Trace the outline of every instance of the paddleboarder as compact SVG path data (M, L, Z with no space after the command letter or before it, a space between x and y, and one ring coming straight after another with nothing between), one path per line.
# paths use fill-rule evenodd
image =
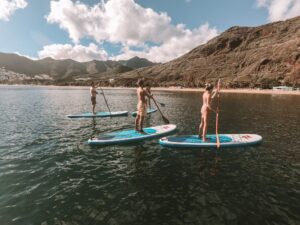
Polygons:
M95 85L94 82L91 82L90 93L91 97L92 109L93 114L96 115L95 110L96 103L96 99L97 93L98 95L97 89L99 86L100 85Z
M135 121L135 127L136 131L141 132L143 132L143 125L144 119L147 113L147 98L146 100L147 96L149 99L152 98L152 94L150 94L146 91L148 90L144 90L144 81L143 79L139 79L137 82L138 87L137 90L138 103L137 108L137 115Z
M212 99L214 98L217 93L217 90L213 90L214 86L211 84L206 84L205 91L203 94L202 98L203 100L203 104L201 108L201 122L199 128L199 138L202 138L203 142L205 142L207 141L206 137L207 131L208 121L209 111L212 111L216 113L216 109L215 111L211 106ZM202 132L202 136L201 134Z

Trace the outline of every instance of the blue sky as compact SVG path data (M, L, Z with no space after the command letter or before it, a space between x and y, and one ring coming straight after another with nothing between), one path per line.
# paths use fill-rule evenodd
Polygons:
M83 0L79 1L63 0L50 1L38 0L0 0L0 52L14 52L35 58L41 58L49 56L57 59L70 58L80 61L87 61L95 58L99 60L130 58L135 55L148 58L153 61L167 61L177 57L202 44L232 26L255 26L278 20L282 20L296 16L300 14L300 0L135 0Z

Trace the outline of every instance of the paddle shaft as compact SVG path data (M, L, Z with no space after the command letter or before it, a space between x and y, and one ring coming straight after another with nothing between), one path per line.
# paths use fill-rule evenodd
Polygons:
M161 103L157 101L158 104L160 104L160 106L165 107L165 104L163 103ZM149 103L150 101L152 99L149 99ZM150 106L150 104L148 105ZM150 108L151 108L152 107L150 107Z
M169 120L164 116L159 107L156 101L152 95L152 99L154 103L159 111L164 121L164 122L169 123Z
M216 119L216 134L217 144L217 148L221 147L220 146L220 141L218 132L219 126L219 112L220 98L219 94L220 88L220 79L218 80L217 89L217 96L218 100L217 104Z
M151 98L148 98L149 102L148 105L149 103L149 110L151 107Z
M101 87L99 87L102 92L105 102L110 114L111 114L111 110L110 109L107 101L103 90Z

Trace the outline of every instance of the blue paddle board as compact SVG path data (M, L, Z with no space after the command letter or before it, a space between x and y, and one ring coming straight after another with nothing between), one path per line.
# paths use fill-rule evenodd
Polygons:
M183 136L175 136L165 137L160 139L159 142L162 146L169 147L175 147L192 148L217 147L216 140L216 135L207 135L207 140L208 141L204 142L196 135L187 135ZM224 147L245 146L254 145L259 143L262 141L262 137L258 135L254 134L221 134L219 135L220 143L220 147Z
M175 131L176 127L176 125L170 124L168 125L164 125L152 127L144 128L142 133L135 130L128 130L109 133L98 137L94 137L88 140L88 144L93 145L106 145L119 144L137 142L160 137L164 136L171 133L171 132Z
M92 112L87 112L75 114L67 115L67 117L72 118L87 118L104 117L111 117L122 116L126 116L128 115L128 111L118 111L114 112L98 112L94 115Z
M157 111L157 108L148 108L147 110L147 114L153 113ZM137 111L133 112L130 114L135 117L137 116Z

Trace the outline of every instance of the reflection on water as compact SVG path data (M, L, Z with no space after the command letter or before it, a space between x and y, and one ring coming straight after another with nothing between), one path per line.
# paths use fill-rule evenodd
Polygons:
M253 147L221 150L209 149L165 149L159 146L155 140L133 145L98 147L89 147L86 142L90 136L108 132L134 128L134 117L86 119L68 119L64 115L91 110L89 91L83 88L33 87L0 87L1 126L0 151L0 224L131 224L288 224L296 224L300 222L299 211L300 187L299 172L300 153L299 124L300 98L296 96L229 94L221 94L220 133L257 133L264 137L262 145ZM193 134L197 132L200 120L200 93L153 92L159 101L167 105L161 108L166 117L178 126L177 134ZM127 110L131 112L136 110L136 94L134 90L104 90L112 111ZM147 118L146 126L163 124L158 111ZM97 110L107 110L104 100L98 95ZM210 118L209 131L214 132L215 127L214 114Z

